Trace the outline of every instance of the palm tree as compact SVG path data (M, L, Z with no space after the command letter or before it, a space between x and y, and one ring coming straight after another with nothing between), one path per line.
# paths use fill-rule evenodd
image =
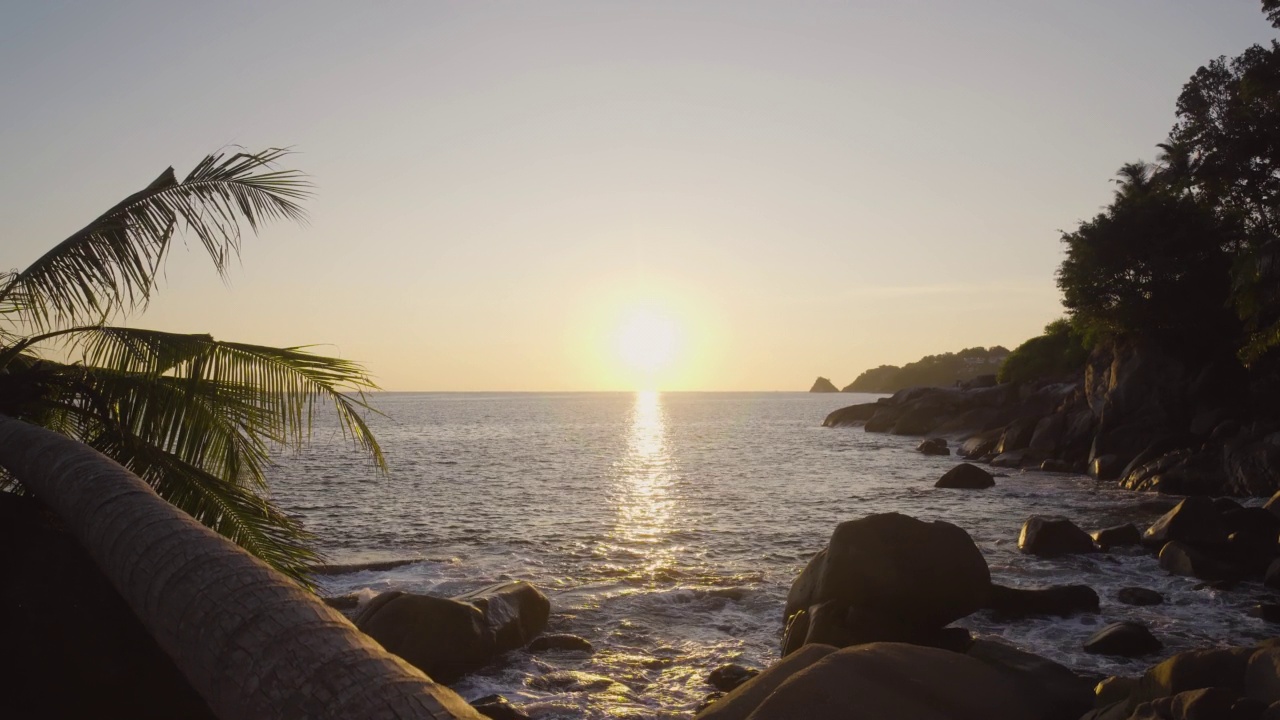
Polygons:
M238 255L243 227L254 232L271 220L305 220L300 202L310 194L310 184L299 172L276 167L288 151L274 148L258 153L209 154L180 182L171 168L21 270L0 274L0 413L73 437L114 459L148 483L163 498L289 576L306 584L306 567L318 558L300 524L276 508L266 496L265 472L274 446L297 446L307 438L318 403L332 406L345 433L367 452L379 468L386 468L382 452L360 414L370 409L360 391L374 387L362 367L349 361L314 354L301 347L277 348L215 340L209 335L172 333L109 325L147 307L173 238L183 231L198 240L222 276ZM22 477L0 473L0 485L26 492Z

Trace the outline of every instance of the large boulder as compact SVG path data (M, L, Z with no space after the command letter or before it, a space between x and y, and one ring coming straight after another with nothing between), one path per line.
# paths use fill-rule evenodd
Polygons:
M697 720L744 720L769 696L788 679L836 651L836 647L810 644L783 658L762 672L741 685L697 714Z
M961 489L984 489L996 485L992 474L970 463L961 463L947 471L934 485L938 488Z
M1071 585L1032 589L1012 588L993 583L987 606L996 616L1003 618L1016 618L1032 616L1051 616L1066 617L1081 613L1098 613L1100 606L1099 596L1093 589L1085 585Z
M841 523L833 533L826 550L818 554L793 585L787 601L786 616L829 600L839 600L851 606L877 611L911 625L940 628L983 607L990 584L989 566L968 534L956 525L940 521L925 522L897 513L885 513Z
M495 635L480 609L471 604L451 599L389 591L373 598L357 618L356 627L370 636L390 652L399 656L439 682L450 683L485 665L497 651Z
M784 668L788 676L767 695L752 686L766 682L775 671L771 668L700 713L698 720L851 720L881 720L885 718L909 718L917 720L1067 720L1063 708L1054 707L1052 690L1030 679L1035 673L1027 668L1010 667L1008 662L991 662L955 652L898 643L878 643L853 647L831 653L802 669Z
M1160 548L1170 541L1179 541L1193 546L1210 547L1224 545L1227 541L1227 533L1211 500L1207 497L1193 496L1184 499L1158 520L1143 533L1142 543L1152 549Z
M1141 531L1132 523L1126 523L1121 525L1109 527L1090 534L1095 543L1105 550L1115 547L1138 545L1141 541Z
M823 423L824 427L835 427L855 425L866 423L884 406L874 402L845 407L832 412L826 416Z
M1095 632L1084 644L1084 650L1090 653L1126 657L1138 657L1155 652L1163 648L1163 644L1155 637L1145 625L1132 621L1123 621L1110 624Z
M993 454L1000 441L1001 433L999 430L982 432L970 437L963 442L957 452L960 456L969 459L979 459Z
M947 441L944 438L938 437L923 440L917 447L917 451L926 455L949 456L951 452L947 445Z
M1161 568L1173 574L1213 581L1238 580L1244 574L1236 567L1194 547L1177 541L1173 541L1166 544L1159 553L1159 563Z
M471 604L482 612L488 626L494 635L496 652L504 652L525 646L545 628L550 615L550 602L542 592L532 584L522 581L517 581L498 584L456 597L455 600Z
M1090 709L1093 701L1093 692L1090 681L1066 667L1045 658L1021 650L999 641L979 639L974 641L966 652L968 656L975 658L1012 676L1023 686L1026 695L1032 698L1045 709L1045 720L1074 720Z
M1091 553L1098 550L1090 536L1069 520L1061 517L1033 515L1023 525L1019 536L1018 547L1022 552L1044 557L1053 557L1070 554Z

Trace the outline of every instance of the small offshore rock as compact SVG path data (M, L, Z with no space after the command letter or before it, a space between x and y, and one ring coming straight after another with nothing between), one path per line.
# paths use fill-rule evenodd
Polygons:
M840 391L827 377L818 377L809 391L811 393L836 393Z
M931 438L921 442L917 447L917 451L926 455L934 455L949 456L951 452L947 445L947 441L943 438Z
M482 715L493 720L530 720L529 716L518 709L513 705L502 695L493 694L476 699L469 704Z
M1092 538L1068 519L1062 517L1033 515L1022 526L1018 546L1022 552L1044 557L1098 552Z
M1149 606L1163 604L1164 598L1162 594L1156 591L1143 587L1127 587L1121 588L1117 595L1118 601L1124 604L1138 606Z
M1096 543L1104 550L1114 547L1137 545L1141 543L1141 531L1132 523L1126 523L1121 525L1111 527L1096 531L1091 536Z
M1123 621L1110 624L1097 631L1084 644L1084 650L1089 653L1125 657L1138 657L1158 651L1163 648L1163 644L1155 637L1145 625L1132 621Z
M723 692L729 692L759 674L759 669L748 668L738 664L727 664L713 670L708 677L708 684Z
M970 463L961 463L947 471L934 485L938 488L965 489L985 489L995 485L993 477L990 473Z
M590 653L594 652L592 644L584 638L570 634L549 634L537 637L527 646L530 652L541 652L551 650L572 651Z

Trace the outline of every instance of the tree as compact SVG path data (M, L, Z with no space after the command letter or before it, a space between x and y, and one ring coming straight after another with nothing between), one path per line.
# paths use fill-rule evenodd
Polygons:
M317 558L301 525L274 506L266 496L265 468L275 444L298 446L307 438L317 403L331 404L345 432L383 468L381 449L360 414L369 409L360 390L374 387L359 364L311 353L304 347L277 348L216 340L208 335L170 333L107 324L147 307L173 238L184 232L199 241L222 276L238 254L244 225L255 233L265 221L305 219L299 202L309 195L310 185L300 173L275 166L288 152L270 148L262 153L209 154L180 182L171 168L21 270L0 275L0 413L36 424L81 441L121 463L153 487L160 496L281 571L305 583L307 566ZM22 478L5 476L4 483L22 492Z
M1230 311L1229 248L1235 236L1214 211L1189 194L1180 193L1149 179L1145 168L1131 164L1122 169L1121 188L1112 204L1096 217L1082 223L1075 231L1062 235L1067 251L1056 278L1064 297L1063 302L1084 335L1093 336L1139 332L1178 345L1235 342L1238 326Z
M1268 19L1275 28L1280 28L1280 0L1262 0L1262 8Z
M1080 336L1066 319L1058 319L1045 326L1043 334L1025 341L1011 352L999 370L998 377L1000 382L1023 382L1064 377L1078 372L1084 368L1089 352L1085 347Z

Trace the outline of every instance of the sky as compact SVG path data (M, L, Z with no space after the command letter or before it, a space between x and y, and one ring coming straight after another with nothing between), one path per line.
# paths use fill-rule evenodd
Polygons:
M315 351L361 361L383 389L460 391L689 390L804 390L821 374L842 387L867 368L978 345L1015 347L1063 313L1053 274L1063 255L1059 236L1106 205L1120 164L1153 156L1172 125L1179 89L1201 64L1275 37L1254 0L895 0L831 2L32 2L0 4L0 267L19 269L171 165L183 176L207 152L292 146L285 166L307 172L316 187L306 225L272 224L245 241L240 265L224 284L199 252L176 248L152 306L123 324L271 345L315 345Z

